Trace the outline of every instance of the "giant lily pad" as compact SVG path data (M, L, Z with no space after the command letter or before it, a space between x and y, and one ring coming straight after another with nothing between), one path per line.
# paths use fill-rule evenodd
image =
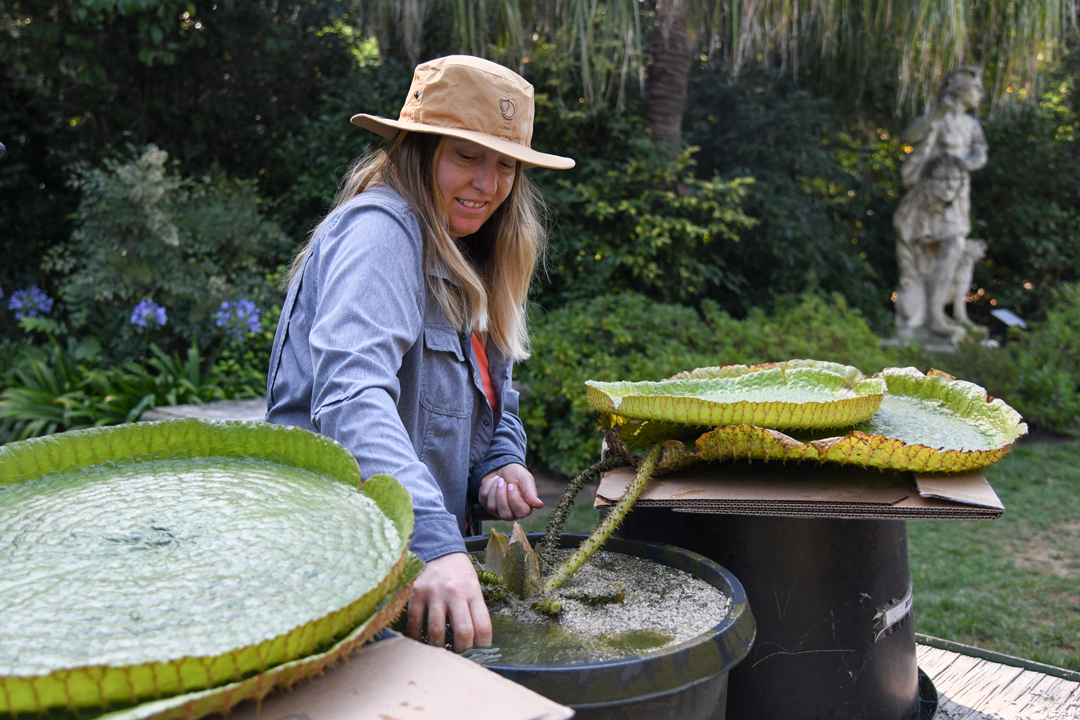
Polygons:
M407 560L413 520L408 492L390 476L375 476L361 486L359 470L351 454L332 440L300 429L264 424L184 420L93 429L11 444L0 449L0 603L5 612L0 648L0 713L42 713L54 708L104 708L226 685L324 651L362 625L398 584Z
M881 404L885 388L884 380L865 378L856 368L806 359L760 365L740 365L700 369L659 382L586 382L590 404L604 414L607 425L637 424L641 421L657 421L684 425L709 427L746 424L782 429L823 429L849 426L870 419Z
M667 438L657 472L667 472L704 460L740 458L772 460L812 460L907 471L956 473L980 469L1000 460L1016 440L1028 431L1019 414L1000 399L990 399L982 387L933 371L927 376L913 368L888 368L880 374L888 386L888 393L874 417L843 436L797 439L774 429L744 424L717 428L687 442ZM665 428L644 425L620 429L620 438L612 437L609 443L619 447L620 440L627 437L628 429L657 442Z
M373 615L328 650L277 666L253 677L211 689L144 703L135 707L106 713L96 720L195 720L206 715L226 713L237 704L246 701L260 701L274 689L288 687L316 676L346 657L374 636L401 613L411 593L411 584L423 569L424 563L410 553L402 573L387 598L380 603Z

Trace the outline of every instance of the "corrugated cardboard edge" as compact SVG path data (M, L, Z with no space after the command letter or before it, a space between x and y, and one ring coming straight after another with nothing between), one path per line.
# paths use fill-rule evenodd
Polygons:
M651 481L637 502L640 507L667 507L679 512L783 516L885 519L997 519L1005 509L981 472L950 476L921 475L817 464L743 463L714 463L706 466L699 466ZM620 468L606 473L598 488L595 505L600 508L612 504L621 497L632 476L632 469Z
M252 705L239 706L230 716L230 720L414 720L458 718L473 720L566 720L573 716L573 711L498 675L469 660L443 649L425 645L400 635L365 646L347 662L289 693L277 693L267 697L259 709Z

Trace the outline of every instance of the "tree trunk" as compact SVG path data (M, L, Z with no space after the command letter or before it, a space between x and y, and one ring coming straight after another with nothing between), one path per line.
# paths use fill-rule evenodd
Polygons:
M403 43L410 66L414 67L422 60L421 55L423 36L423 29L426 12L426 0L404 0L402 11Z
M684 0L660 0L657 4L657 26L650 41L651 62L647 75L645 116L650 125L653 140L663 151L673 155L677 153L681 145L681 125L687 94L689 73L692 61L692 45L685 15Z

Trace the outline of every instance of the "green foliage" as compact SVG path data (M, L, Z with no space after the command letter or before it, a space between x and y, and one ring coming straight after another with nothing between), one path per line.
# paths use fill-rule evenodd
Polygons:
M75 218L77 226L69 242L53 249L44 267L63 276L57 285L75 329L103 339L115 351L126 349L139 331L128 322L132 308L142 299L152 299L167 309L168 328L184 339L195 339L205 345L217 334L212 319L221 302L251 295L262 281L257 273L259 263L271 263L288 243L279 229L260 215L260 202L251 183L214 178L186 179L165 169L166 153L153 146L128 163L107 160L102 168L80 167L75 180L84 194Z
M543 301L551 303L629 289L665 301L695 302L713 295L735 296L744 291L750 280L731 267L736 263L741 232L755 223L740 211L740 204L753 180L744 177L728 181L699 179L695 171L694 148L687 148L673 164L657 152L639 123L630 121L613 126L620 136L609 139L604 153L580 155L578 169L545 187L547 201L557 224L552 240L549 284L544 289Z
M744 364L807 358L852 364L870 375L886 366L901 364L902 353L881 350L879 341L858 311L851 309L839 295L828 301L812 294L782 301L772 318L757 310L744 320L733 319L713 301L705 300L700 313L689 307L655 302L633 292L571 302L566 307L533 317L533 357L519 368L518 378L529 386L535 399L523 403L522 414L533 455L553 470L572 477L597 459L601 435L596 432L597 417L587 401L584 380L660 380L685 369L730 364Z
M1080 60L1074 58L1069 65L1074 72L1058 75L1040 102L984 123L991 154L986 168L972 174L972 236L985 238L989 244L987 261L977 268L976 280L984 292L973 303L984 317L993 299L999 307L1007 307L1029 320L1036 319L1051 304L1053 291L1062 283L1080 281L1080 153L1076 141L1080 120L1080 97L1075 86Z
M1024 339L1018 350L1016 381L1018 401L1018 409L1028 420L1037 426L1064 432L1080 432L1080 283L1061 286L1054 294L1055 302L1047 312L1045 321Z
M250 2L169 0L65 1L3 0L0 6L0 140L8 147L0 169L0 287L38 285L55 294L37 271L41 260L51 247L65 240L73 229L68 217L79 204L80 190L65 185L78 163L97 164L128 142L141 147L151 143L165 149L190 177L220 171L231 177L260 180L264 196L276 197L287 189L302 164L281 170L270 156L281 134L318 106L327 81L347 78L354 69L356 41L333 30L347 8L341 3L254 0ZM0 313L0 331L16 331L10 319Z
M589 407L583 382L587 379L660 379L688 367L716 364L711 335L695 310L686 307L652 302L643 296L629 293L572 302L566 307L533 318L533 357L518 369L518 378L529 386L535 399L523 403L522 414L532 455L563 475L573 476L599 458L600 435L596 433L596 413Z
M574 0L507 0L495 4L482 0L447 0L415 6L403 13L397 0L370 0L362 5L366 20L389 45L403 46L414 62L453 50L491 56L510 66L521 66L539 53L547 42L561 47L565 74L578 75L584 104L596 108L621 99L628 84L665 60L662 53L644 51L656 42L656 25L679 26L688 37L686 52L705 52L723 62L725 73L736 75L754 66L790 68L828 92L858 97L868 80L897 77L895 103L928 95L943 71L967 61L986 66L993 100L1004 103L1015 96L1005 88L1025 86L1039 77L1042 62L1062 52L1062 38L1075 35L1075 0L1036 0L1023 3L922 0L907 2L757 2L752 5L706 0L679 2L608 0L603 3Z
M383 138L349 123L350 117L359 111L396 118L411 79L411 69L391 59L379 64L363 63L354 68L347 77L320 77L318 100L310 111L299 113L279 129L277 141L266 150L271 161L261 184L275 194L274 214L292 240L294 250L298 248L308 232L328 210L340 180L354 158L383 142Z
M62 324L43 318L25 318L20 322L26 330L44 335L44 345L23 344L0 379L4 389L0 397L0 444L64 431L136 421L144 411L160 405L177 405L256 396L262 392L252 389L243 376L205 372L206 363L194 342L183 356L171 356L155 345L150 346L148 357L119 366L109 364L96 340L76 341Z
M704 174L719 173L726 178L754 176L741 208L758 222L755 227L741 233L740 252L731 262L730 273L748 279L741 292L717 297L725 308L742 315L752 307L772 308L778 297L806 291L840 293L865 314L878 331L884 333L892 320L887 298L896 285L895 242L890 218L901 191L897 170L901 151L896 139L872 123L849 117L847 129L837 109L828 101L796 86L788 76L757 72L731 85L717 67L706 66L693 80L687 116L687 139L702 150L697 154Z
M95 343L76 344L70 337L63 345L56 337L56 332L61 329L55 321L39 318L23 318L24 327L40 330L47 335L45 348L29 345L25 346L9 368L4 390L0 398L0 442L24 439L66 430L97 426L97 416L101 408L86 391L91 382L88 376L100 349Z

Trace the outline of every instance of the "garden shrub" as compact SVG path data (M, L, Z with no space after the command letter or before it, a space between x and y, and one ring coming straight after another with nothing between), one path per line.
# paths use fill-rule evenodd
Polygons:
M384 142L383 138L350 123L351 116L360 111L388 117L397 117L413 73L395 60L388 60L381 63L360 63L348 76L319 78L318 104L309 112L299 113L279 130L277 139L267 150L270 161L259 185L274 195L273 215L290 237L293 250L299 249L309 232L328 211L340 181L354 159ZM284 263L291 259L291 254L278 260Z
M891 320L888 299L896 284L895 241L891 223L892 210L901 193L898 170L902 148L894 135L853 113L843 113L831 101L799 87L787 72L752 71L732 84L722 68L706 64L694 74L687 110L687 141L701 148L697 156L703 175L727 178L753 176L741 209L758 223L742 233L737 256L733 258L728 271L747 280L741 293L716 297L724 307L741 316L754 306L770 311L780 297L804 292L841 293L852 307L858 308L880 334L888 331Z
M835 362L856 366L869 376L886 367L904 363L905 353L881 348L881 338L872 331L861 311L851 308L843 296L837 293L828 298L814 294L780 297L771 316L758 309L743 323L748 326L759 325L762 338L761 344L747 347L745 356L755 358L752 362L807 358Z
M1055 301L1052 293L1063 283L1080 281L1080 151L1076 142L1080 119L1080 96L1075 85L1080 60L1074 53L1069 62L1075 74L1055 77L1041 100L984 122L989 148L989 161L985 168L972 174L972 235L988 241L987 259L977 267L976 279L985 292L974 298L973 318L986 317L993 299L998 307L1008 307L1029 321L1041 321L1042 315Z
M207 373L208 363L194 342L183 355L169 355L154 344L150 345L145 358L120 365L110 364L94 337L77 341L61 323L45 318L24 318L21 323L25 330L44 335L44 344L22 343L7 357L0 381L0 444L70 430L137 421L143 412L156 406L200 403L256 396L262 393L262 386L251 387L244 383L244 377L217 370Z
M318 106L330 81L353 78L357 39L342 22L345 13L357 14L343 3L290 0L196 3L185 0L59 0L55 2L5 2L0 13L0 140L8 147L0 171L0 286L37 284L52 294L56 290L37 270L47 251L68 238L73 228L69 217L79 204L80 190L65 185L77 162L98 163L129 141L141 147L153 142L169 152L189 176L201 176L218 168L228 176L259 181L263 196L276 198L291 185L300 164L281 169L271 154L282 137ZM17 324L0 315L0 332L18 333ZM350 109L350 114L373 106L362 104ZM297 156L302 164L314 159Z
M80 167L74 180L83 192L70 241L52 250L45 268L63 276L56 285L75 332L97 336L112 353L130 352L139 333L129 321L133 309L143 300L152 300L167 309L170 332L184 341L195 340L205 347L218 335L213 318L222 303L256 295L271 296L262 266L275 267L274 259L288 254L289 242L277 226L260 215L260 202L252 184L218 177L187 179L166 168L167 153L152 146L131 162L106 161L103 168Z
M1054 301L1047 312L1045 321L1028 333L1016 347L1016 364L1017 408L1029 422L1040 428L1075 434L1080 430L1080 283L1064 285L1053 293Z
M696 304L706 297L738 295L751 281L736 270L740 235L755 222L741 212L740 204L753 180L745 177L725 181L698 176L694 156L696 148L687 148L673 161L658 153L640 119L630 117L605 123L603 143L589 148L580 134L597 130L577 113L551 108L546 133L563 126L563 142L547 147L580 146L576 169L560 174L538 174L553 222L547 276L539 291L540 302L549 305L616 292L634 292L665 302Z

